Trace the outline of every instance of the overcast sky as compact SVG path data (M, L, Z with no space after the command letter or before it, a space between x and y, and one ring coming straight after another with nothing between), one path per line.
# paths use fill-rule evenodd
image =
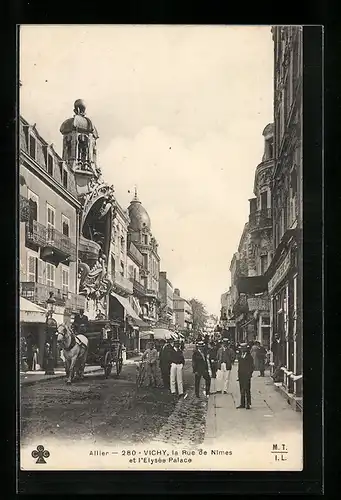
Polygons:
M59 131L61 123L73 114L73 102L79 98L85 99L88 117L92 119L99 133L98 146L99 161L105 180L114 185L119 203L126 209L136 184L140 199L151 217L152 231L159 243L162 270L167 271L169 280L187 298L195 297L204 302L209 312L217 314L220 308L220 296L230 285L229 265L248 217L248 199L253 196L254 171L262 157L264 146L262 132L265 126L273 120L273 44L269 27L220 26L46 26L22 26L20 37L20 78L22 82L20 93L20 112L30 123L36 123L39 133L61 153L62 136Z

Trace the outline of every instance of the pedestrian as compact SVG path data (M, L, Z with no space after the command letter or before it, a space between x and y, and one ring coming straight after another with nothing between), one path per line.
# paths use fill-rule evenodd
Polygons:
M259 376L264 378L265 366L265 365L267 353L266 349L261 345L259 341L257 341L256 344L258 348L256 352L255 363L255 371L259 371L260 372Z
M252 342L251 345L250 353L253 359L254 365L255 366L256 366L256 362L257 352L259 348L258 342Z
M180 344L178 340L174 340L174 346L170 354L171 354L170 358L171 362L170 373L170 383L171 393L175 395L177 389L179 397L183 396L183 369L185 362L183 353L180 348Z
M211 388L210 393L215 395L216 391L216 385L217 363L217 355L219 346L218 345L215 341L212 341L209 346L209 350L208 353L211 369Z
M167 340L161 339L161 345L159 355L159 363L163 384L166 389L170 389L170 377L171 357L171 353L173 349L168 339Z
M249 350L249 346L245 343L240 345L241 353L238 365L238 378L240 389L240 404L237 409L245 408L250 410L251 404L251 380L254 367L253 359L251 355Z
M142 357L142 361L146 361L146 366L147 378L149 386L150 388L151 386L155 387L157 386L156 377L156 370L158 355L157 351L153 342L150 342L147 346L147 348L143 354Z
M227 338L223 338L222 346L219 349L217 355L217 392L227 394L229 385L231 371L232 367L233 353L230 347L229 349Z
M199 394L201 377L205 378L205 395L208 399L210 392L211 379L210 374L211 368L209 359L205 352L205 346L204 342L200 341L197 344L197 349L193 352L192 359L192 365L193 371L195 378L195 394L198 399L200 396Z

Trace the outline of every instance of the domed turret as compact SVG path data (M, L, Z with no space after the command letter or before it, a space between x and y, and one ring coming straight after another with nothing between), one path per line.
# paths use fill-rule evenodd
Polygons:
M150 230L151 224L150 218L146 210L142 205L140 201L137 196L137 192L135 188L135 195L128 208L129 215L130 219L130 228L134 231L139 231L143 229L147 229Z
M101 173L97 163L97 155L96 142L98 138L98 133L91 120L85 116L86 110L86 105L82 99L77 99L74 103L74 116L64 121L60 127L60 131L63 136L63 160L67 163L74 173L78 175L78 179L82 179L78 183L79 187L84 186L84 181L86 185L91 177L98 179ZM87 185L85 191L89 191Z

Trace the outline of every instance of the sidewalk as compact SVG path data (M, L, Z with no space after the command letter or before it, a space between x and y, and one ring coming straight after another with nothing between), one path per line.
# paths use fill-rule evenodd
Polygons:
M258 377L258 371L253 374L251 385L252 404L250 410L236 408L240 403L239 383L237 381L237 374L238 364L232 368L230 383L229 394L218 394L209 396L204 445L210 447L234 446L248 445L247 452L249 456L253 454L257 462L257 453L262 460L262 450L266 449L268 454L274 443L290 443L291 450L295 450L295 459L302 456L301 452L303 439L302 432L302 414L294 410L276 389L270 376Z

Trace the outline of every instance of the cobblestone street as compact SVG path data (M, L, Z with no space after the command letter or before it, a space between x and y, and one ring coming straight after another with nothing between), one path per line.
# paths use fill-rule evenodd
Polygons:
M103 440L107 443L120 441L128 444L148 442L161 438L164 442L175 443L182 441L198 443L204 439L205 417L208 401L193 399L193 377L191 363L191 348L185 351L186 362L184 372L184 388L187 393L186 399L179 400L162 388L151 389L143 387L136 392L136 366L132 364L125 364L119 379L113 375L108 379L104 379L102 372L88 374L83 382L76 382L71 386L67 386L64 379L56 379L21 387L21 431L23 443L28 436L42 436L67 439L73 442L87 440Z

